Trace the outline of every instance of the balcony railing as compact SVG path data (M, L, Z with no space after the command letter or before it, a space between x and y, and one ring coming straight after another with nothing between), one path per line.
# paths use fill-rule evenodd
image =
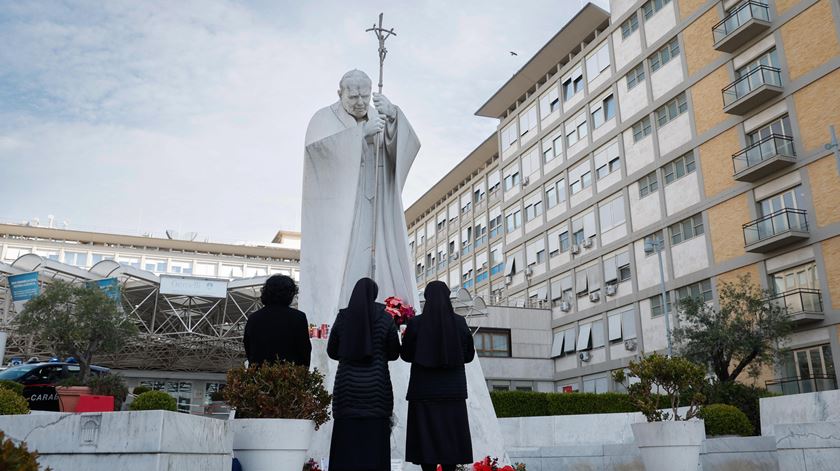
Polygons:
M769 392L786 395L804 393L833 390L837 389L836 375L811 375L813 376L800 378L798 377L784 378L776 380L769 380L765 382L766 388Z
M772 134L732 156L735 179L741 181L754 181L759 179L795 162L795 153L793 143L793 138L784 135Z
M768 5L757 1L746 1L730 12L723 20L712 27L714 46L716 50L727 52L733 52L745 44L751 39L756 37L758 33L770 27L770 17Z
M813 321L818 321L824 319L822 299L820 291L816 289L804 288L799 288L772 296L767 300L786 310L791 320L795 323L803 323Z
M804 239L809 237L807 219L805 210L785 208L743 225L744 238L746 250L752 252L767 252L796 241Z
M724 112L741 115L782 92L781 71L777 68L764 65L760 65L730 84L722 90L723 98Z

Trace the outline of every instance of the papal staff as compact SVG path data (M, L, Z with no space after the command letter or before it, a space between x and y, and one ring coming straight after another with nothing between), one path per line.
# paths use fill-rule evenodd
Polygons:
M376 262L376 239L378 219L378 194L380 169L383 165L380 149L384 141L383 133L377 133L374 139L375 151L375 178L373 208L372 243L371 249L370 278L375 280ZM383 73L384 63L387 52L385 45L385 40L392 35L397 36L393 29L386 29L382 27L384 13L379 13L379 25L374 24L371 28L366 29L366 32L374 32L378 40L379 70L378 92L381 96L383 85Z

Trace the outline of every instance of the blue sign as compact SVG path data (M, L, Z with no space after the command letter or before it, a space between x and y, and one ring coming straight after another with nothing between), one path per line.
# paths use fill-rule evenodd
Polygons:
M107 296L116 302L120 302L120 294L119 283L117 278L104 278L106 279L96 280L89 283L99 287Z
M38 280L38 272L30 272L21 274L13 275L8 275L8 283L10 287L12 300L14 302L26 302L37 296L40 292L40 286Z

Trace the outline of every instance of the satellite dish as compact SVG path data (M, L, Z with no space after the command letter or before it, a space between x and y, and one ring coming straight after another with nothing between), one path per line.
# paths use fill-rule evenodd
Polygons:
M478 311L483 312L486 310L487 306L483 298L484 297L479 296L474 299L473 308Z

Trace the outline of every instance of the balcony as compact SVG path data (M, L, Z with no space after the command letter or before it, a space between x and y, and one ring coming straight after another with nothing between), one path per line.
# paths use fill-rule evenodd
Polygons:
M771 25L768 5L755 1L747 1L729 13L723 20L712 27L714 49L722 52L731 53L738 49L770 27Z
M723 111L729 114L743 115L771 99L779 95L783 92L780 69L772 67L761 65L735 81L722 90L723 98Z
M769 380L765 382L766 388L769 392L786 395L833 390L837 389L836 375L811 375L813 376L800 378L796 377L773 380Z
M823 320L825 316L820 291L816 289L800 288L772 296L767 300L786 310L791 321L797 325L809 323Z
M787 245L806 239L810 236L806 216L807 212L803 210L786 208L743 225L745 244L746 251L756 253L766 253Z
M795 163L795 154L792 137L773 134L732 156L735 180L747 182L753 182Z

